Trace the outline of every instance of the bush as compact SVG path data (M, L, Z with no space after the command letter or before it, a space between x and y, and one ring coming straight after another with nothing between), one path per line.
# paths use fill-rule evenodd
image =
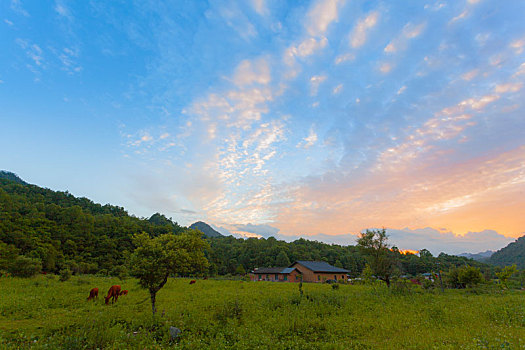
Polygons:
M477 268L469 266L462 267L464 268L459 269L459 273L458 278L460 283L468 287L473 287L483 282L484 280L483 274L481 272L479 268Z
M10 265L8 271L14 276L23 277L31 277L41 272L42 267L42 263L37 259L30 258L23 256L19 256L15 259L14 263Z
M124 266L115 266L109 271L109 275L112 276L117 277L120 279L122 279L130 275L126 267Z
M59 274L59 281L64 282L70 279L72 274L71 270L67 269L62 269Z
M339 289L339 284L333 284L331 285L332 289L336 290Z

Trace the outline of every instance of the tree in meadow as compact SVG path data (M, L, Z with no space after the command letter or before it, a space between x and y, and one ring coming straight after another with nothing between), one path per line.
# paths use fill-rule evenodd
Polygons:
M508 288L508 287L507 283L509 278L517 272L517 268L515 264L511 266L505 266L501 272L497 273L496 274L499 279L500 280L502 285L506 288Z
M151 301L153 315L156 311L156 294L167 282L169 275L185 274L184 275L206 271L208 267L208 262L204 254L204 250L208 247L208 243L201 238L202 234L200 231L190 229L179 235L167 234L163 234L153 238L145 233L138 234L134 236L133 241L137 247L131 256L130 263L132 275L139 279L139 285L143 288L149 290Z
M384 228L380 230L366 230L365 232L361 232L357 241L357 245L366 257L369 265L376 277L382 280L390 287L391 278L394 273L396 265L396 259L388 244L388 237Z

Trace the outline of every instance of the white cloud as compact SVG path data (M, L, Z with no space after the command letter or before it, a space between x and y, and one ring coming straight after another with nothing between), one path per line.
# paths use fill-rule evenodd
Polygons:
M320 84L326 80L327 78L326 76L322 76L318 75L319 76L314 76L310 78L310 83L311 85L310 90L310 94L313 96L317 95Z
M379 68L380 71L385 74L390 72L392 70L393 66L391 63L382 63Z
M442 252L449 254L473 253L477 253L488 250L497 250L502 248L514 240L491 230L487 230L479 232L469 232L462 236L456 235L451 232L441 232L435 229L427 227L422 229L411 229L407 228L401 229L386 229L391 243L401 249L408 249L415 250L428 249L432 254L436 256Z
M320 36L324 35L328 27L332 22L337 21L338 17L338 10L345 2L345 0L318 0L316 4L311 8L307 15L308 21L306 25L307 31L311 36Z
M20 0L11 0L10 8L15 12L26 17L30 17L29 13L24 9L22 5Z
M271 78L269 65L265 59L261 58L253 61L249 60L245 60L240 63L235 72L233 80L236 85L239 86L252 85L250 84L256 83L264 85L270 83Z
M302 148L307 149L313 146L318 140L318 136L315 131L313 126L311 126L309 133L309 135L303 139L300 143L297 144L297 148Z
M496 86L494 90L497 94L498 93L517 92L518 91L522 88L523 84L521 83L504 83L506 84L502 84L496 85Z
M397 91L397 95L401 95L406 89L407 88L406 86L403 86Z
M5 23L10 26L13 26L14 24L14 23L7 19L4 19L4 23Z
M68 19L68 20L72 20L73 18L70 11L66 5L60 0L57 0L55 3L55 7L54 9L58 15Z
M451 24L465 18L470 14L469 11L465 10L457 16L456 16L450 20L449 24Z
M332 92L334 95L338 94L342 91L343 87L343 84L340 84L333 88Z
M318 40L313 38L310 38L306 39L298 45L295 52L297 56L302 57L306 57L312 55L314 52L323 48L327 45L328 40L324 37L322 37L322 38Z
M348 54L343 54L336 57L334 61L335 64L337 65L343 63L343 62L352 61L355 59L355 55L351 53L346 53Z
M379 11L374 11L370 13L364 18L360 19L352 31L350 35L350 44L353 48L357 48L362 46L366 43L368 31L375 27L378 21L379 17Z
M408 41L418 37L423 32L426 27L426 21L417 25L411 23L407 23L404 27L399 35L394 39L384 48L384 52L392 54L393 53L404 50L408 47Z
M41 48L36 44L32 44L26 40L25 40L18 38L17 40L16 38L16 42L24 51L25 49L26 54L37 66L41 66L43 62L44 58L43 57L43 52Z
M469 81L473 79L478 75L479 71L478 69L474 69L461 75L461 78L466 81Z
M269 12L267 7L266 5L266 1L264 0L252 0L252 5L257 13L262 16L264 16L268 15Z
M524 38L513 41L510 45L510 47L514 50L516 54L520 54L524 51L525 45L525 38Z
M515 77L525 74L525 63L522 63L517 70L513 75L513 77Z

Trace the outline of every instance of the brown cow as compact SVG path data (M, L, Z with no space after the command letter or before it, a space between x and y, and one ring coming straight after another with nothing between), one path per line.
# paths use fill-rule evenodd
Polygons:
M121 289L120 285L112 285L108 291L108 295L105 298L105 304L108 304L110 298L112 298L112 303L118 301L118 297L120 294Z
M87 299L88 301L93 299L96 298L98 299L98 295L99 289L97 288L92 288L90 291L89 297Z
M190 284L195 284L196 282L196 280L191 280L189 284L192 285Z
M120 296L125 295L129 294L128 293L128 290L124 290L120 292Z

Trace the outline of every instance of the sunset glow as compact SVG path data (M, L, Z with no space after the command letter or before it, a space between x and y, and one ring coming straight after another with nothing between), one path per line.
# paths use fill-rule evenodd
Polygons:
M124 4L111 2L62 2L3 1L0 6L0 89L1 147L0 168L15 172L28 182L124 207L133 215L148 217L158 211L186 226L202 219L224 234L292 240L301 237L333 243L354 244L357 234L366 228L387 228L391 242L404 254L416 254L421 249L454 253L499 249L525 233L525 29L523 1L431 1L401 2L318 0L304 2L246 1Z

